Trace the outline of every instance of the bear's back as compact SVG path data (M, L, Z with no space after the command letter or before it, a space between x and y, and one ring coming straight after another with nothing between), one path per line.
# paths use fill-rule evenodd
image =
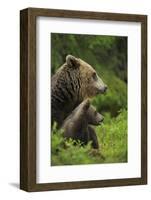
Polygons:
M52 76L51 83L51 107L52 117L52 121L56 121L59 125L61 125L64 119L73 111L75 107L79 105L80 102L78 93L79 85L77 87L76 83L77 81L76 80L78 77L76 71L69 71L71 70L67 68L65 64Z

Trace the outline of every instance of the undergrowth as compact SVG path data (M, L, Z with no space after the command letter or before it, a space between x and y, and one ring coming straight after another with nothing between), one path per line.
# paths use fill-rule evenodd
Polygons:
M118 115L117 117L111 117L108 112L105 115L105 119L104 123L100 126L95 127L95 129L99 142L100 148L101 149L97 150L92 149L91 144L91 142L84 146L81 145L80 141L75 141L71 139L69 140L65 140L63 136L63 131L61 130L57 130L55 123L52 129L51 144L51 165L55 166L58 165L72 165L87 164L110 163L118 163L127 162L127 111L125 110L121 110Z

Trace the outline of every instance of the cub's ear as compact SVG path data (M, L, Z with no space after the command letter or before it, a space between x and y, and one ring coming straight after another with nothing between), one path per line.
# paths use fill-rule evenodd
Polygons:
M66 62L69 67L71 67L76 68L80 66L80 64L77 58L71 55L67 55L66 58Z
M91 100L87 99L85 100L84 100L83 104L83 108L86 112L89 108L90 106L90 101Z

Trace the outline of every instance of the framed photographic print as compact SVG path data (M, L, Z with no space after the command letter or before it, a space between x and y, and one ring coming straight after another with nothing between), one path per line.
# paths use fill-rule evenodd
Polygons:
M20 188L26 191L37 191L101 187L133 185L147 184L147 15L142 15L63 10L44 9L36 8L28 8L20 11L20 131Z

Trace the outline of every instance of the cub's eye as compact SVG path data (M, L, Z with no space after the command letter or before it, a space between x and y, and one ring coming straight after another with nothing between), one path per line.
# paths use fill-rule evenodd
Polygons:
M95 80L97 80L97 75L95 71L92 75L92 78Z

